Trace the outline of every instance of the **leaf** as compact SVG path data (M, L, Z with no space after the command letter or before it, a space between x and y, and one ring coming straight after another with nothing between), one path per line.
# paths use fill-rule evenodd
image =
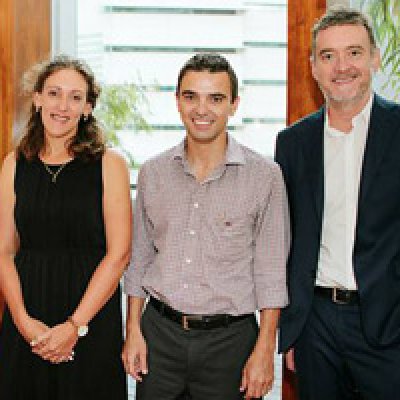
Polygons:
M385 73L388 77L387 81L382 84L382 90L391 87L393 90L393 99L398 99L400 96L400 74L399 70L400 66L400 0L363 0L360 4L362 10L366 11L371 17L374 30L376 35L377 41L382 50L382 67Z
M144 117L142 109L148 111L148 102L143 90L139 85L133 84L127 84L119 85L111 84L103 87L101 95L98 104L94 113L96 117L103 125L108 143L120 149L126 157L129 164L132 168L136 165L132 154L122 147L118 136L117 131L124 129L128 127L135 133L139 131L145 131L149 132L151 128Z

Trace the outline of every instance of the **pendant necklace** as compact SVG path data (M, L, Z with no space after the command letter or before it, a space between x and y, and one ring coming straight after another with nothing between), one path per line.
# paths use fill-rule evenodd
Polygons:
M51 175L51 179L52 183L56 183L57 178L60 173L63 169L68 163L68 162L61 164L57 169L57 170L53 172L49 167L49 166L44 163L43 164L47 172Z

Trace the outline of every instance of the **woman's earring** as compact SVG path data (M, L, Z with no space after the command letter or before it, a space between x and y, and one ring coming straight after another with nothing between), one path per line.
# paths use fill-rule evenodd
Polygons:
M88 115L84 115L83 113L83 118L84 122L87 122L88 118Z
M41 106L35 106L36 110L36 113L40 113L41 109Z

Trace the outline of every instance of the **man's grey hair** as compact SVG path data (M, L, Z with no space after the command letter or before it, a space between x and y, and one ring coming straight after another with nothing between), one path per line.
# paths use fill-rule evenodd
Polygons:
M319 32L333 26L354 25L362 26L366 29L369 39L372 51L376 49L377 45L373 29L369 19L365 14L355 9L349 8L342 6L336 6L328 9L326 13L316 22L312 29L312 57L315 57L316 45L316 39Z

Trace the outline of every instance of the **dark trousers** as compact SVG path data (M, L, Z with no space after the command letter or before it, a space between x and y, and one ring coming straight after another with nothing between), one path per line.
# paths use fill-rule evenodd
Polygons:
M295 361L298 380L299 396L301 400L389 400L400 399L400 345L384 349L371 347L367 342L362 332L359 309L359 305L342 305L333 303L330 299L315 295L311 314L299 339L295 345Z
M243 394L239 391L241 379L242 370L246 361L253 349L258 335L258 327L255 318L247 318L233 323L228 326L209 330L185 330L179 325L162 316L149 304L144 312L141 322L142 330L147 344L148 356L148 375L144 376L143 381L136 384L136 400L176 400L180 399L203 400L236 400L243 399Z

